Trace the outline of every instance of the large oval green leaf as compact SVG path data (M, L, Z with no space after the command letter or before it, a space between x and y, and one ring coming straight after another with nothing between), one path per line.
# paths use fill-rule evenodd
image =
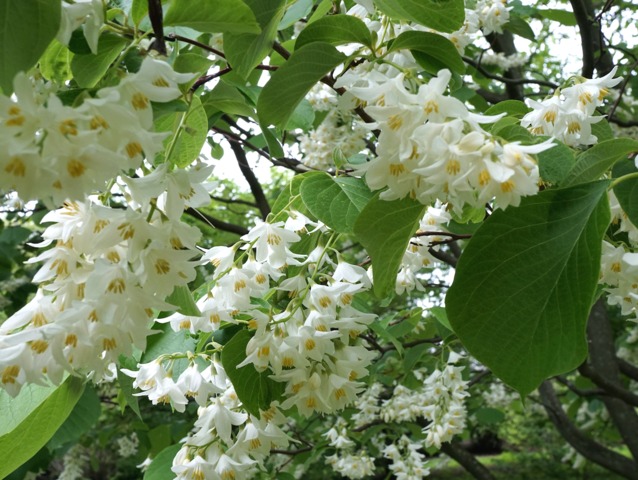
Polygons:
M342 14L331 15L321 18L304 28L297 39L295 45L297 49L306 44L318 41L327 42L336 45L351 43L359 43L371 47L372 45L372 35L363 21L353 16Z
M598 179L605 173L618 161L626 157L630 153L638 151L638 141L627 138L620 138L603 141L595 145L578 156L575 164L565 179L562 183L563 187L592 181Z
M452 32L461 28L465 20L464 0L375 0L376 6L383 12L389 16L396 19L410 20L420 24L442 32Z
M355 223L361 212L373 196L363 179L351 177L338 177L333 179L330 175L322 172L316 172L306 178L302 183L300 189L302 200L312 214L331 228L340 233L353 233Z
M473 236L459 260L453 284L446 297L446 306L451 326L469 352L488 367L500 378L524 395L531 393L545 378L575 369L585 359L587 352L585 328L599 276L602 239L610 220L606 191L609 181L600 181L564 189L546 190L535 196L524 198L519 207L497 210Z
M414 200L407 198L391 201L380 200L378 193L374 198L370 200L359 216L354 227L354 232L357 238L367 251L372 261L374 292L378 297L385 297L394 291L398 271L404 254L411 238L418 228L419 222L425 213L425 206Z
M89 88L95 87L108 70L111 65L119 56L127 43L125 39L116 35L107 32L100 37L97 54L85 54L73 56L70 64L72 72L76 81L80 87Z
M631 222L634 226L638 225L638 178L631 176L614 186L613 190L623 210ZM613 178L619 178L628 175L638 175L638 170L636 167L634 160L621 160L614 166L613 173Z
M13 78L19 71L26 71L33 67L57 33L60 25L61 13L61 2L49 0L0 0L0 87L7 96L13 91Z
M35 386L27 387L14 399L6 399L4 391L0 396L0 404L6 405L1 413L3 417L0 423L3 434L0 438L0 449L2 460L0 464L0 478L4 478L36 454L51 438L68 417L83 392L84 386L82 380L76 377L69 377L60 387L39 387ZM9 424L9 428L4 427Z
M268 410L272 401L281 399L286 385L270 379L271 371L258 372L251 363L237 369L237 365L246 360L246 347L252 336L247 330L241 330L235 334L231 340L224 346L221 358L224 368L235 389L237 395L247 412L259 417L260 410Z
M408 31L401 34L393 40L388 49L389 52L405 49L408 49L415 53L415 58L429 71L435 73L443 68L447 68L454 72L461 74L465 73L465 65L458 51L452 42L441 35L429 32L413 31Z
M252 33L225 33L223 41L226 58L235 72L239 74L242 78L246 78L252 71L266 56L271 50L273 41L276 36L279 23L285 11L286 4L285 0L245 0L252 10L261 28L261 33L256 34Z
M274 72L270 80L263 89L258 99L257 108L261 125L274 125L280 128L284 128L290 116L309 90L323 77L343 61L346 57L331 44L323 42L312 42L295 51L284 65Z
M200 32L209 32L260 33L260 28L252 11L242 0L207 0L203 2L188 0L172 0L164 18L164 25L171 26L183 26L192 28Z

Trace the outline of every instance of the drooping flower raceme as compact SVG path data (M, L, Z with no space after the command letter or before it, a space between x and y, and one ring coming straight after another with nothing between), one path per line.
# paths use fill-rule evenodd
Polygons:
M529 105L533 110L525 115L521 121L521 125L527 127L533 134L551 136L571 146L586 146L595 144L598 139L592 132L591 125L600 122L604 117L594 115L596 108L602 105L604 99L610 92L611 88L621 82L622 78L613 78L617 70L617 66L606 75L598 79L577 79L573 85L556 91L553 96L540 102L529 100Z
M366 111L378 122L371 126L380 130L376 158L361 169L371 190L385 189L380 198L391 200L408 196L426 204L432 204L438 200L447 204L459 214L466 205L477 208L491 201L500 208L520 204L521 197L534 194L538 191L539 173L537 162L532 155L549 149L554 145L549 141L534 145L522 145L517 142L506 143L486 133L479 125L495 122L500 116L485 117L471 113L461 101L444 94L452 74L447 70L442 70L426 84L420 85L414 94L410 91L402 74L380 82L378 74L367 81L356 83L348 90L367 104Z
M167 63L146 56L138 73L128 75L116 86L99 90L96 97L87 99L78 107L65 106L56 96L51 95L41 104L25 74L19 74L14 81L15 98L0 95L0 180L0 191L5 193L13 190L24 200L52 200L55 206L67 200L84 200L85 196L104 187L108 181L119 174L139 167L145 157L151 159L160 151L165 134L152 131L152 102L167 102L182 96L176 84L191 79L192 74L176 74Z

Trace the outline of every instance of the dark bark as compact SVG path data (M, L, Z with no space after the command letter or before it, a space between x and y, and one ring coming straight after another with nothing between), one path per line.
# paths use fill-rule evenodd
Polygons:
M579 453L589 460L615 473L632 480L638 480L638 470L635 463L626 457L609 449L590 438L575 426L564 411L550 381L544 381L539 388L539 391L542 403L546 410L550 419L563 438Z
M241 172L248 183L251 191L261 214L263 220L265 220L271 210L267 199L260 183L248 163L245 151L243 150L242 146L234 142L229 142L230 146L234 153Z
M152 48L162 55L167 55L167 51L163 31L163 14L161 0L148 0L148 11L149 17L155 38L154 39L151 48Z
M441 451L453 459L458 463L469 473L478 480L494 480L494 477L488 469L476 459L476 457L456 443L443 443L441 446Z
M594 71L598 72L601 77L610 72L613 67L613 60L611 55L604 43L600 25L596 17L595 11L591 0L570 0L571 5L579 27L583 57L582 77L592 78Z
M509 31L505 31L501 34L493 34L486 36L493 50L497 53L503 53L508 56L517 53L517 50L514 44L513 34ZM516 67L508 70L503 74L505 78L516 81L504 83L507 95L511 99L523 101L524 99L523 85L517 82L524 78L520 67Z
M607 315L606 307L603 300L598 300L594 306L590 314L587 330L589 349L589 358L587 364L581 367L581 372L590 378L600 387L610 395L601 397L616 428L635 459L638 459L638 416L633 406L638 404L638 398L624 387L620 381L620 371L615 353L614 334ZM633 463L636 474L638 477L638 463Z

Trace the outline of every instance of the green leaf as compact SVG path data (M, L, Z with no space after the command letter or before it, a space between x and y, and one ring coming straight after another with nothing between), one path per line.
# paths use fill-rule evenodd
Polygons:
M615 138L616 136L611 128L608 121L604 118L591 125L592 134L596 136L598 143Z
M196 346L196 340L189 335L187 331L183 330L176 332L172 330L169 323L159 324L154 325L154 331L158 332L148 337L147 347L141 358L140 363L149 363L156 359L161 355L176 353L181 352L194 351ZM173 375L178 376L188 367L188 359L180 359L173 362Z
M204 56L194 53L184 53L177 56L173 65L173 69L177 72L182 73L192 73L205 74L213 63L212 60ZM191 80L195 81L196 79Z
M291 26L296 22L301 19L307 16L312 10L313 4L313 0L297 0L289 5L278 27L279 31L285 29Z
M95 87L105 74L113 62L118 58L127 43L125 39L114 34L107 32L100 37L98 48L98 52L96 55L90 54L79 54L74 56L71 61L71 68L75 80L80 87L87 88Z
M286 0L245 0L253 12L261 28L261 33L234 33L228 32L224 34L224 52L229 63L235 72L243 78L247 77L253 70L269 53L277 33L278 26L285 12Z
M556 9L535 9L539 14L545 18L562 24L563 25L572 27L577 25L577 21L575 16L573 12L564 10Z
M193 296L190 290L187 286L176 286L173 291L165 300L166 302L178 307L177 311L183 315L192 316L202 316L193 298Z
M225 113L248 116L254 116L254 110L248 104L245 96L235 87L221 79L213 89L205 94L201 98L202 104L208 116L212 116L215 112L220 111Z
M176 444L162 450L153 460L144 474L143 480L172 480L175 478L175 474L171 470L173 461L176 455L181 448L181 444Z
M527 22L520 17L516 15L510 14L510 18L508 23L504 28L517 35L529 40L534 41L536 37L535 33Z
M289 119L285 127L285 130L291 130L300 129L305 132L307 132L313 128L313 123L315 119L315 110L307 99L303 99L296 107Z
M558 142L555 146L548 150L537 154L540 176L544 181L557 184L563 181L569 172L573 167L575 163L574 153L570 148L563 144Z
M516 100L506 100L492 106L485 111L484 115L497 115L502 113L506 113L510 117L522 117L526 114L532 110L523 102Z
M169 155L167 160L178 167L182 168L187 166L198 157L205 142L208 131L208 117L198 96L193 96L188 112L179 112L172 115L164 116L155 121L155 126L157 131L168 131L174 133L164 140L165 152ZM158 157L159 161L164 161L162 153Z
M452 327L449 322L446 309L444 307L434 306L428 310L436 319L441 325L451 332L454 331Z
M301 184L309 177L317 174L319 172L307 172L307 173L295 175L287 186L283 190L277 198L271 208L271 212L269 215L269 221L273 222L275 218L280 217L278 220L282 220L280 213L285 210L295 210L305 215L310 213L308 210L301 197L300 190Z
M207 32L259 33L260 29L252 10L242 0L208 0L204 2L197 2L190 0L172 0L168 10L164 17L164 26L185 26L201 32Z
M492 425L497 425L505 420L505 414L500 410L493 408L486 407L482 407L475 411L474 414L479 425L489 426Z
M139 407L139 397L134 395L135 389L133 386L134 379L121 372L120 368L117 369L117 377L120 390L118 393L118 400L120 404L121 412L123 412L126 405L128 405L139 418L142 419L141 413ZM120 356L120 365L126 369L137 370L137 362L132 358L125 358L124 356Z
M132 0L132 2L130 14L133 21L135 25L139 25L142 20L148 15L148 0Z
M257 103L257 109L261 123L265 125L273 125L282 128L287 124L288 119L298 104L312 87L325 75L338 65L345 59L345 55L336 50L334 46L324 42L314 42L300 48L293 53L285 64L273 73L271 79L262 90Z
M465 20L464 0L375 0L375 4L382 12L395 19L410 20L420 24L442 32L451 33L461 28Z
M61 2L48 0L0 0L0 87L6 95L10 95L13 90L13 79L18 72L28 70L34 66L58 32L61 16Z
M384 326L378 321L374 321L369 324L369 328L379 337L385 341L392 343L395 348L401 357L402 357L404 353L404 349L402 344L400 340L394 335Z
M461 74L465 73L465 65L458 51L452 42L441 35L429 32L413 31L408 31L401 34L393 40L388 49L389 52L408 49L417 54L420 64L425 68L432 73L436 73L443 68L447 68L454 72Z
M237 369L237 365L244 361L246 357L246 347L252 336L248 330L241 330L223 347L221 359L223 366L235 389L237 395L246 410L257 417L261 416L259 410L268 410L272 401L281 399L285 388L284 384L270 379L271 371L257 372L251 363Z
M0 450L3 460L0 464L0 478L4 478L37 453L49 440L70 414L83 391L84 386L82 380L76 377L70 377L58 388L44 387L48 394L44 400L41 399L41 392L33 396L33 391L28 389L18 395L10 404L12 408L15 406L21 413L22 420L10 430L4 427L4 418L2 424L2 431L7 430L0 438ZM15 422L9 416L8 424L12 426ZM5 409L3 415L9 414ZM25 411L29 414L24 416Z
M48 443L47 447L52 450L64 445L77 442L81 436L90 430L97 422L101 413L101 403L95 389L91 386L87 386L71 413Z
M601 181L564 189L546 190L535 196L524 198L519 206L495 211L474 235L459 260L454 281L446 297L447 311L450 324L468 351L506 383L525 395L534 390L546 378L569 371L580 365L587 355L586 324L598 280L602 239L610 220L606 191L609 181Z
M40 59L39 64L40 71L46 79L56 83L61 84L69 80L73 77L70 64L73 57L73 53L68 48L54 39Z
M369 30L363 21L351 15L338 14L323 17L304 28L297 39L295 45L295 49L299 49L304 45L314 42L326 42L335 45L339 45L349 43L358 43L370 47L372 46L372 37Z
M634 226L638 225L638 178L629 178L614 186L613 190L623 210L631 222ZM625 175L638 174L634 160L621 160L613 167L613 178L619 178Z
M351 177L343 177L333 178L325 172L314 172L301 183L300 190L302 200L312 214L331 228L340 233L353 233L355 223L360 214L370 200L373 194L362 179Z
M562 184L564 186L568 186L587 182L598 179L612 167L617 161L622 159L631 153L638 151L638 141L627 138L620 138L604 141L599 143L577 156L576 163L567 176Z
M418 202L409 198L390 201L381 200L378 194L370 200L361 213L354 226L354 232L357 238L367 251L372 261L374 292L378 297L384 297L394 291L396 282L396 277L404 254L411 238L418 228L419 222L425 213L426 207Z
M267 143L268 149L271 156L275 158L279 158L284 157L284 152L282 147L274 132L268 127L266 127L260 124L260 128L265 139Z

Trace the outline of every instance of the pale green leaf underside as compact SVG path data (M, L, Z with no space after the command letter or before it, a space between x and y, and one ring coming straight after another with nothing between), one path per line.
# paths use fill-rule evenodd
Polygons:
M4 478L37 453L50 439L70 414L81 395L84 387L82 380L75 377L69 377L60 387L50 390L50 394L44 401L36 400L35 405L30 404L24 409L31 411L17 426L0 437L0 452L3 460L0 464L0 478Z

